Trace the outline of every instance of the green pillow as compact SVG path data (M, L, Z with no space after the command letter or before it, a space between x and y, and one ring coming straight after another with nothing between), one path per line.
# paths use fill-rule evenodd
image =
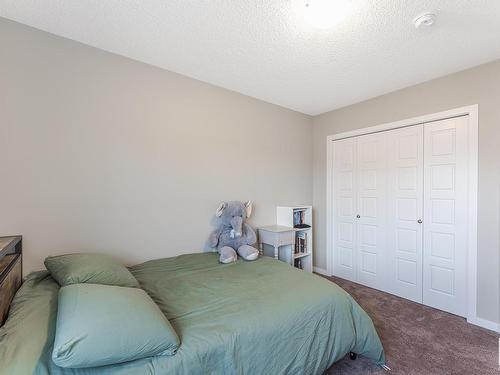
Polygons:
M75 284L60 288L59 294L57 320L52 359L56 365L66 368L84 368L115 364L158 355L174 355L180 344L178 336L160 309L144 290L137 288L131 288L91 284Z
M127 287L139 287L139 283L126 267L112 258L103 254L83 253L75 253L56 256L46 258L44 263L54 279L62 286L80 283L85 283L111 285Z

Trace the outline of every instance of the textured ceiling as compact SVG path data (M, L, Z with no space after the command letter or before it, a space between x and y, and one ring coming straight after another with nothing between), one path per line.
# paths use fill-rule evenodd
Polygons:
M335 26L325 29L314 28L304 20L305 0L134 0L0 0L0 16L103 49L308 114L314 115L486 62L500 58L500 0L353 0L350 15ZM438 17L434 27L416 30L412 23L413 18L424 11L434 11Z

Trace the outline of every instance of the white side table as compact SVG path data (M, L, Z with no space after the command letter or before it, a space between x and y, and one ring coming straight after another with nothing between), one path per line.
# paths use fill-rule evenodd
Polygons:
M263 244L267 244L274 247L274 258L277 259L279 258L279 247L289 245L291 245L293 250L295 243L295 232L294 228L290 227L275 225L270 226L258 228L259 238L259 244L260 254L263 255Z

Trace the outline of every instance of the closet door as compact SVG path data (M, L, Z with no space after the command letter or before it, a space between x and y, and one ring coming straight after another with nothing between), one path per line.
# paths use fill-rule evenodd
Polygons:
M357 259L355 250L356 232L356 192L357 188L356 175L356 140L352 138L340 140L334 142L334 181L333 185L334 189L333 193L334 205L334 275L352 281L357 281L356 270Z
M387 290L385 273L386 253L385 249L386 245L385 206L386 184L385 167L386 151L385 140L386 136L384 132L357 137L357 156L356 160L357 182L357 205L356 224L357 239L356 243L357 257L357 279L359 283L382 290Z
M387 244L388 255L387 262L388 288L391 293L417 302L422 303L422 253L423 183L423 125L416 125L387 132Z
M467 204L468 169L467 165L468 155L467 137L468 129L468 116L454 118L424 124L424 214L423 303L430 306L462 316L466 316L466 278L468 213Z

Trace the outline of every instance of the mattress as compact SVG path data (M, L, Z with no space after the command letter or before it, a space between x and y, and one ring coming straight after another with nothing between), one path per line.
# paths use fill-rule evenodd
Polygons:
M230 264L219 264L217 253L196 253L146 262L129 268L142 287L160 307L180 337L181 346L175 355L154 357L104 367L80 369L64 369L56 366L51 359L57 309L58 285L46 270L30 274L14 298L8 320L0 330L0 374L103 374L107 375L144 374L320 374L335 362L351 351L369 358L381 365L385 363L384 351L371 319L345 291L330 281L316 275L310 274L268 257L263 257L253 262L240 261Z

